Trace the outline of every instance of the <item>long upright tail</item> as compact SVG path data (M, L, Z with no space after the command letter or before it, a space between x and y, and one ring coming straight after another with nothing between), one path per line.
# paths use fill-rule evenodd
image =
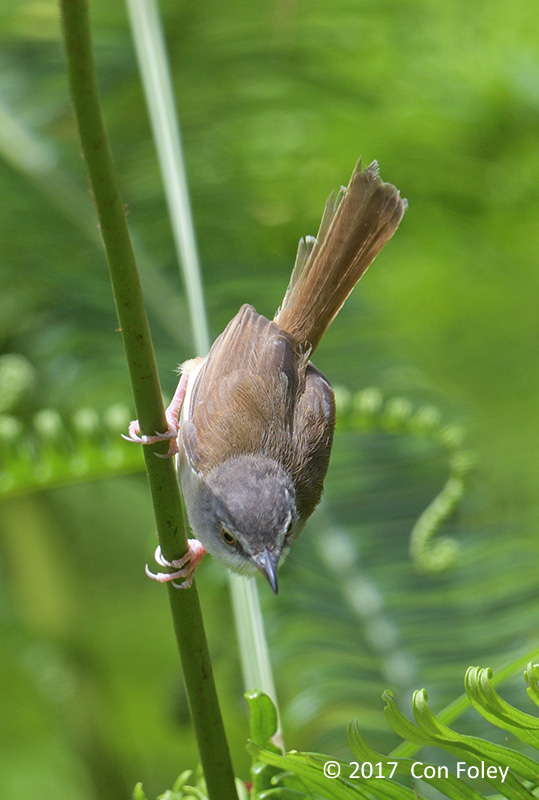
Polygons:
M351 292L378 253L395 232L406 209L407 202L393 185L383 182L379 176L378 164L375 160L363 172L359 161L346 188L342 187L336 199L333 193L327 201L317 238L307 237L300 241L295 265L283 303L275 317L275 323L303 343L307 343L314 349Z

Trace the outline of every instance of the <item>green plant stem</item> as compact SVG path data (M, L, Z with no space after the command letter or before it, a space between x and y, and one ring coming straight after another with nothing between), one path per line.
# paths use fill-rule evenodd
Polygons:
M91 41L88 7L85 0L61 0L70 87L83 151L85 157L106 252L119 320L127 358L137 412L142 432L150 432L167 428L151 339L138 274L111 152L102 118ZM180 592L169 584L169 599L191 713L210 800L236 800L237 796L230 757L219 707L196 588ZM164 556L175 559L187 551L187 539L178 485L172 460L155 458L155 453L166 451L166 443L144 449L159 539Z

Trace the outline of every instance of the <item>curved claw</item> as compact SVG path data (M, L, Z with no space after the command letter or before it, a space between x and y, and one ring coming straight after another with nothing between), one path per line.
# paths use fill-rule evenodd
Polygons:
M139 437L141 436L135 435L129 436L122 433L121 436L125 440L134 443L140 443L144 444L144 437Z
M175 579L172 582L172 586L173 586L178 589L186 589L191 588L192 583L194 575L192 573L190 576L186 577L186 579L180 584L176 583Z
M147 563L145 566L145 572L148 577L159 582L168 582L180 577L184 577L185 573L185 570L179 570L175 572L169 573L164 573L160 572L154 573L150 569Z
M153 436L147 438L158 441L176 439L178 435L178 429L174 427L170 427L166 432L160 433L156 431Z
M168 452L163 454L161 453L155 453L156 457L163 459L167 459L176 455L179 451L177 440L173 438L170 442Z

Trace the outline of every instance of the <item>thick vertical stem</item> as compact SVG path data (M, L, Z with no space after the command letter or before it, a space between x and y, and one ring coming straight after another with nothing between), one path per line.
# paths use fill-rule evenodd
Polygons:
M136 408L142 431L164 430L166 426L153 349L139 279L111 152L102 119L91 42L88 8L85 0L61 0L70 86L83 152L86 162L106 252L119 320L128 362ZM196 588L180 592L169 586L169 597L191 713L209 796L213 800L237 800L233 772L219 707ZM186 551L187 543L178 485L172 460L155 458L155 451L163 451L167 446L157 445L144 450L160 545L166 558L177 558Z

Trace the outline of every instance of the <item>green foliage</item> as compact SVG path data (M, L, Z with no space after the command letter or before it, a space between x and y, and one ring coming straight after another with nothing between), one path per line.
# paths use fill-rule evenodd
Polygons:
M195 773L190 770L183 772L176 780L171 790L167 790L162 794L158 796L157 800L186 800L189 798L195 798L195 800L208 800L207 788L200 768ZM249 793L244 783L236 778L236 788L238 800L249 800ZM135 786L133 794L133 800L148 800L141 783Z
M120 434L125 431L130 418L128 407L116 405L108 408L101 414L90 408L78 408L67 421L54 409L43 409L34 415L28 426L14 416L0 415L0 495L8 497L32 491L45 489L141 471L143 467L142 453L122 440Z
M340 425L357 430L378 430L417 436L432 442L445 450L449 468L449 475L442 489L420 516L411 532L410 553L418 568L426 572L435 573L449 569L454 565L459 551L456 541L447 537L433 541L438 529L456 510L462 498L466 481L475 460L474 454L463 447L463 430L457 426L443 424L440 410L431 405L414 409L413 404L405 397L396 397L385 401L378 388L367 388L353 395L342 389L336 393Z
M253 744L258 747L277 754L282 752L272 741L278 730L278 721L276 708L268 696L260 692L255 691L246 694L250 715L250 733ZM272 780L279 771L263 760L254 759L251 768L251 773L253 784L253 791L256 797L271 788Z
M429 795L424 793L425 786L430 786L451 800L480 800L493 792L510 800L528 800L539 785L539 755L530 756L521 750L524 745L530 753L539 751L539 718L511 706L494 690L492 670L470 666L465 675L465 702L460 704L461 712L470 705L491 724L511 734L513 746L500 745L480 737L460 734L441 722L448 710L434 716L429 706L426 690L415 690L412 701L413 723L404 716L395 703L390 692L384 692L386 720L395 732L415 751L424 747L437 748L448 763L428 760L420 755L397 755L402 745L393 753L386 756L369 746L360 732L360 722L356 719L349 723L348 737L352 758L346 761L317 753L290 751L285 753L273 742L279 726L276 711L271 699L259 691L246 694L250 715L250 738L247 748L252 758L252 782L249 796L245 785L237 781L239 800L309 800L354 800L358 798L377 798L381 800L411 800ZM207 800L202 778L186 770L176 781L173 788L159 797L165 800L178 800L192 797ZM539 665L529 662L524 673L528 693L536 703L539 689ZM133 800L147 800L140 784L135 789ZM521 661L508 668L514 671Z
M424 795L414 782L414 790L393 779L394 774L422 780L452 800L477 800L493 791L512 800L528 799L539 784L539 757L532 758L520 751L473 736L459 734L442 723L429 709L425 689L414 692L412 708L416 724L411 723L399 710L388 691L384 693L386 719L395 732L408 742L421 747L436 747L444 752L454 772L420 759L393 755L385 756L371 748L362 737L358 720L350 722L348 735L351 750L356 761L340 762L321 754L290 752L283 756L271 742L276 726L265 727L266 743L261 743L259 721L262 710L256 716L248 749L257 765L261 762L279 770L272 777L271 782L275 788L253 795L261 799L322 798L329 800L349 800L362 797L402 800ZM468 703L492 724L510 733L515 741L539 751L539 719L515 708L502 699L493 688L491 670L471 667L466 672L465 686ZM537 693L539 670L531 661L525 672L529 692ZM470 772L472 779L482 776L481 790L477 791L470 782L458 777L471 767L478 770ZM264 696L250 696L250 706L252 715L256 703L266 707L268 698ZM330 776L323 770L328 761L333 769Z

